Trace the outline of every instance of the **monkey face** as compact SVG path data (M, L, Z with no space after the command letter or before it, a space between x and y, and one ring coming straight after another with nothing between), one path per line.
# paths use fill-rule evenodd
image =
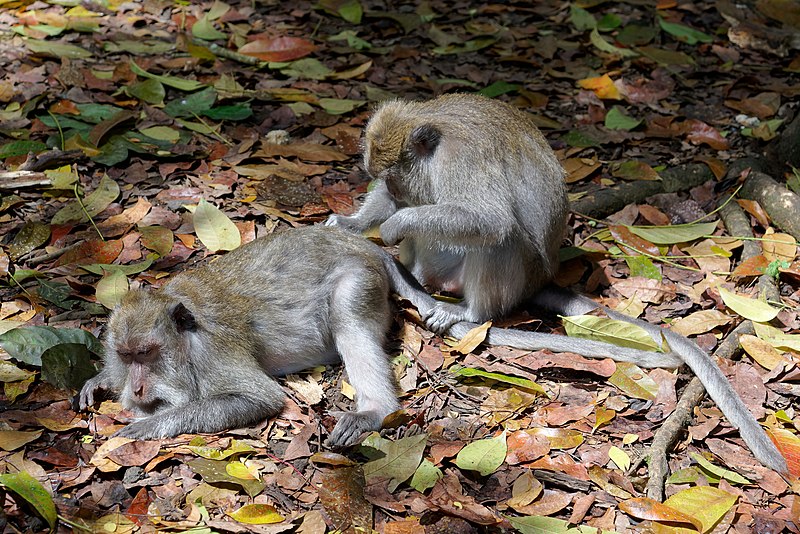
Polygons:
M183 305L158 292L135 290L125 296L120 307L112 314L106 338L107 357L106 366L112 368L120 385L120 400L126 409L130 409L139 414L148 415L170 406L187 402L190 388L182 387L186 374L181 372L181 362L185 361L187 341L185 337L187 332L197 327L194 317Z

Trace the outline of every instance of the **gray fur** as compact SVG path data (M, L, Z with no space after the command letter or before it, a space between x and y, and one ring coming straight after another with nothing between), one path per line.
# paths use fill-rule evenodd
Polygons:
M123 406L143 417L120 431L119 435L140 439L162 438L182 433L213 432L254 423L280 412L286 394L271 376L296 372L311 366L336 362L341 354L350 381L357 392L356 409L341 416L331 435L332 446L352 445L363 432L379 429L385 416L399 408L386 352L381 348L392 317L389 301L391 257L376 245L340 230L317 227L298 229L254 241L194 271L179 274L158 291L131 290L111 316L107 330L105 368L80 391L81 408L94 404L94 392L101 388L117 393ZM146 395L139 397L133 392L135 363L125 363L122 356L131 353L144 356L150 349L159 355L135 370L145 377ZM181 302L197 320L196 330L181 332L169 313Z
M557 255L569 210L562 168L540 132L524 113L506 104L474 95L445 95L427 102L393 101L380 105L365 131L364 164L376 184L355 216L332 215L326 224L360 232L379 224L382 239L390 245L400 242L400 260L424 286L463 294L461 304L444 303L420 296L414 287L401 287L400 296L412 297L430 329L460 337L479 322L502 316L525 300L563 315L583 314L598 307L591 299L547 286L557 270ZM671 350L667 353L650 353L587 340L513 330L490 328L487 341L530 350L548 349L631 362L647 367L676 367L685 362L701 380L710 395L762 464L787 473L786 461L730 385L712 358L687 338L604 308L608 316L644 327L659 344L664 336Z

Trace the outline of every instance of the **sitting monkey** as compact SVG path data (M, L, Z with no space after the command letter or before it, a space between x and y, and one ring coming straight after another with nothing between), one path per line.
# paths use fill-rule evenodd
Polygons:
M376 182L355 216L332 215L326 223L360 233L378 224L385 244L400 244L400 260L423 285L464 295L461 304L438 302L428 311L419 310L432 330L460 337L478 322L501 317L525 301L563 315L583 314L600 307L588 298L547 285L556 273L558 252L569 209L563 170L546 140L527 114L507 104L476 95L450 94L425 102L388 101L379 106L365 129L363 157L366 170ZM488 342L533 350L548 349L631 362L647 367L676 367L685 362L701 380L707 391L761 462L778 471L787 472L786 461L744 404L712 358L689 339L646 322L603 308L608 316L641 326L660 344L665 338L670 350L665 353L639 351L587 340L497 328L489 329Z

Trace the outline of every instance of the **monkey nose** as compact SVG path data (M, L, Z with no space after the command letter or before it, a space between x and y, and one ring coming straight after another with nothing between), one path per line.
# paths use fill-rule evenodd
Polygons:
M135 388L133 392L134 396L138 398L142 398L144 395L144 385L139 385L139 386Z

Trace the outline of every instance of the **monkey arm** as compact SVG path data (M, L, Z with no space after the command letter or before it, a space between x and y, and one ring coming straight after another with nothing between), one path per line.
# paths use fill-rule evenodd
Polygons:
M467 246L481 247L499 244L511 235L517 225L513 216L506 207L475 208L455 203L440 203L400 209L383 222L380 229L382 240L388 245L392 245L408 236L419 236L460 247Z
M330 216L325 223L328 226L337 226L356 233L362 233L370 228L383 222L397 211L397 205L389 190L384 180L378 180L374 188L367 195L363 204L356 214L349 216L344 216L335 214Z
M275 384L276 391L262 397L256 397L251 394L233 393L215 395L200 399L190 404L171 407L160 411L154 415L132 422L114 435L141 440L166 438L182 434L219 432L228 429L237 428L263 420L279 412L283 404L283 391ZM282 398L279 404L270 401L269 397L278 397Z

